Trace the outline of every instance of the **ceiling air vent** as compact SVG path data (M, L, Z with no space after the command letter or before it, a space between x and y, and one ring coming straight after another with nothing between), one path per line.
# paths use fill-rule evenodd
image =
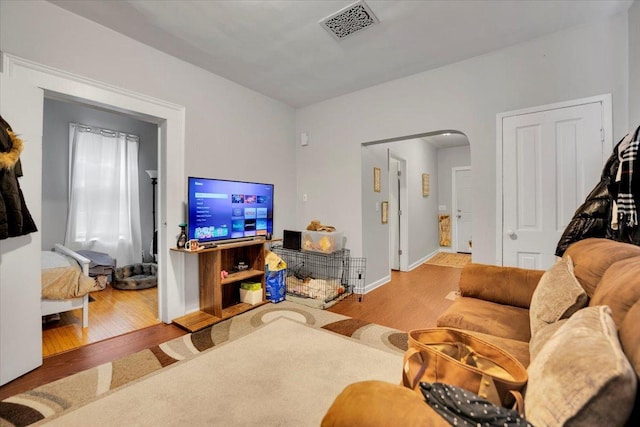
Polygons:
M341 40L376 23L379 23L379 21L364 0L360 0L356 2L320 21L320 24L331 34L337 39Z

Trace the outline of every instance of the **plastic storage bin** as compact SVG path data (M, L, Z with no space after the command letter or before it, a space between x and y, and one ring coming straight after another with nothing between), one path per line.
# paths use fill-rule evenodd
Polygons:
M328 232L302 231L302 238L301 249L307 251L319 252L320 253L329 254L342 249L343 247L343 232Z
M240 288L240 298L243 303L247 303L253 305L254 305L262 301L262 287L258 290L249 290Z

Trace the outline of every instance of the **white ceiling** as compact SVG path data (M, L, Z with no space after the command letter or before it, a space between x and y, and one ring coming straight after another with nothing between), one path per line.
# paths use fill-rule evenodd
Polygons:
M355 2L355 0L217 0L169 0L159 1L137 0L101 1L69 0L49 0L54 4L99 23L118 32L294 107L301 107L357 90L452 63L625 11L634 0L408 0L365 0L381 22L340 41L335 39L318 24L320 20Z

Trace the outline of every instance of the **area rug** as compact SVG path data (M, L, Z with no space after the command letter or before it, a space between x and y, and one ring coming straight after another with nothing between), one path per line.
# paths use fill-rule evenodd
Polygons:
M281 303L265 305L204 330L175 339L161 345L71 376L0 401L0 425L29 425L35 423L57 425L92 425L317 425L335 397L347 384L364 379L380 379L392 382L400 381L402 355L406 347L406 334L392 329L329 312L302 306L286 301Z
M462 268L467 264L471 262L472 259L470 254L466 254L443 252L439 252L434 256L426 261L425 264L458 268Z

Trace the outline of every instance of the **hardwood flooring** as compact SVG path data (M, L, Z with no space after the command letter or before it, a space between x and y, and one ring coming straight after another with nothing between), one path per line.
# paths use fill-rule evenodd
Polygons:
M405 331L418 328L435 327L437 317L452 303L445 297L452 291L457 291L461 268L456 268L423 264L410 272L404 272L392 271L390 282L366 294L361 302L347 299L328 309L333 312Z
M43 325L43 358L77 348L160 323L158 319L158 292L156 287L137 291L115 289L108 285L104 290L90 293L90 295L95 301L89 303L89 327L82 329L81 324L82 311L78 309L60 314L60 320L49 322Z
M328 310L334 312L405 331L418 328L435 326L435 321L439 314L446 309L451 302L445 298L451 291L456 291L461 269L457 268L427 265L422 265L410 272L392 272L390 282L366 294L361 302L355 300L343 300ZM5 385L0 388L0 400L75 373L162 343L187 333L176 326L160 323L137 331L128 333L45 358L42 366ZM90 318L90 329L97 326ZM121 317L113 316L114 322Z

